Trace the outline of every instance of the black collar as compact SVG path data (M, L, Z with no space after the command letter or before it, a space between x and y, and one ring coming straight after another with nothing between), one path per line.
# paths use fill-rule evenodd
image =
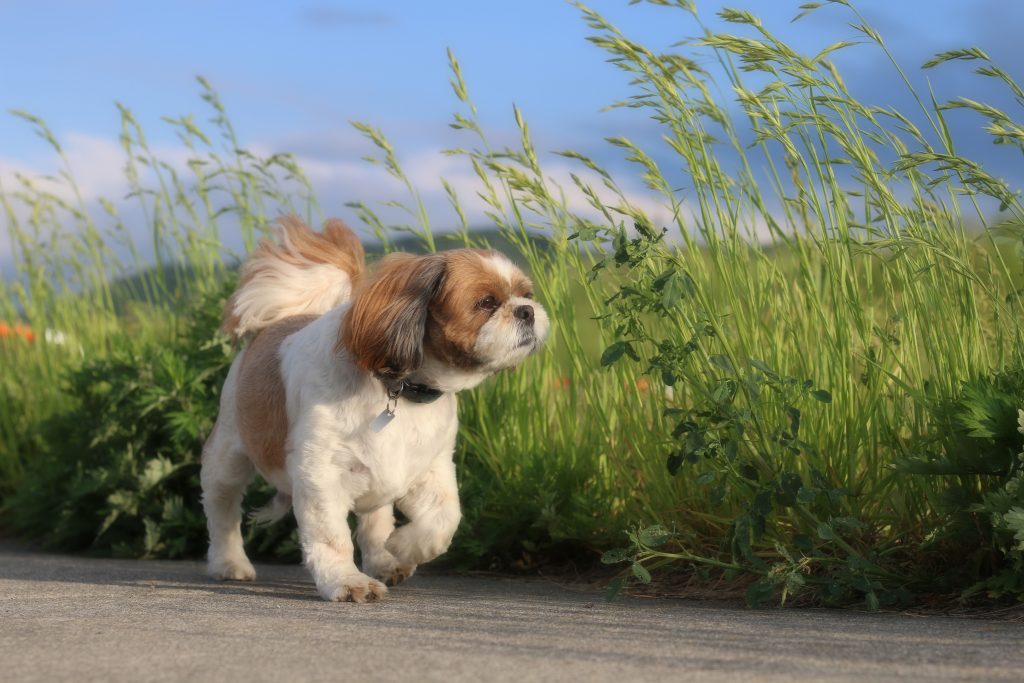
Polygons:
M444 392L437 388L431 387L425 384L413 383L403 379L400 397L414 403L427 404L432 403L442 396Z
M408 382L408 380L399 380L401 381L384 382L386 388L390 399L395 400L399 398L405 399L412 403L427 404L434 402L444 394L442 390L425 384Z

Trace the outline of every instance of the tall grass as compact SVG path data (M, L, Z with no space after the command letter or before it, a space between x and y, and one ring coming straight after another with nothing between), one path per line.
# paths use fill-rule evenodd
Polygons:
M522 112L514 110L521 141L514 148L492 147L454 55L449 55L458 110L451 124L466 136L463 147L445 152L463 159L475 172L487 218L528 267L556 326L548 351L462 397L459 458L468 517L455 551L468 562L528 564L561 548L602 550L621 544L630 528L633 547L606 554L607 561L630 560L635 577L646 581L649 567L680 559L717 569L759 573L764 589L799 590L808 576L834 591L825 599L876 601L903 588L926 591L928 574L946 561L932 543L945 522L940 502L946 483L895 467L948 426L936 423L936 406L957 399L965 383L1024 366L1018 245L1024 241L1024 208L1013 189L958 153L947 120L951 109L969 109L983 117L996 142L1022 148L1024 134L1009 114L967 99L941 104L904 82L919 106L914 113L860 102L851 95L829 57L847 42L807 57L782 42L749 13L726 9L721 16L745 35L706 32L692 3L679 0L663 10L688 13L704 35L677 53L656 54L619 31L598 14L578 4L595 42L633 80L634 95L619 104L658 124L662 148L646 149L622 136L608 138L673 218L656 226L606 168L576 150L556 152L580 166L567 189L547 177ZM213 90L203 81L203 97L214 110L213 134L189 117L169 121L190 153L188 178L151 153L138 122L121 106L127 180L153 234L145 248L130 237L111 202L95 217L81 199L66 168L55 185L21 177L18 188L0 188L19 274L0 283L0 316L67 334L67 344L8 342L0 349L5 367L0 411L0 487L12 488L34 453L52 446L32 439L33 425L75 404L59 391L61 375L81 360L179 332L178 300L215 291L234 257L221 246L226 230L240 230L247 248L274 214L290 210L319 219L313 194L296 161L284 154L262 159L243 151ZM404 231L430 249L477 242L460 196L446 183L458 229L442 237L384 133L359 122L382 167L404 185L408 195L389 204L405 210L409 225L389 225L366 203L351 204L361 222L387 244ZM1020 88L979 49L947 52L925 65L934 69L951 60L975 60L980 76L1001 81L1024 106ZM882 38L847 2L833 2L850 14L862 43L891 57ZM115 278L137 272L135 307L125 310ZM61 147L40 119L21 113L62 158ZM592 211L573 211L566 192L585 196Z
M26 112L14 111L54 152L59 166L56 176L36 177L18 173L14 187L0 187L0 199L14 272L0 280L0 320L24 322L33 332L35 343L8 341L1 350L5 368L0 404L0 492L10 488L24 463L43 445L33 443L34 425L69 404L61 390L61 377L66 369L126 345L174 334L183 303L210 292L241 257L224 246L220 235L226 228L239 235L248 249L274 217L288 211L308 216L317 208L308 181L289 154L261 158L241 148L220 99L206 81L200 77L201 95L213 113L206 131L190 116L166 120L189 153L187 172L155 154L129 108L118 104L128 205L105 198L91 203L84 200L61 143L41 118ZM119 212L126 209L139 215L149 235L139 238L139 224L127 225Z

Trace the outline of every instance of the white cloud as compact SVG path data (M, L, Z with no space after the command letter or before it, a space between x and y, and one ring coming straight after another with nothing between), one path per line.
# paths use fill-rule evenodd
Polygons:
M69 166L82 195L87 201L102 197L113 199L124 195L126 187L124 173L125 155L123 150L115 141L82 133L72 132L67 135L64 142Z
M480 197L486 188L466 158L445 155L435 151L423 151L402 160L403 170L423 202L434 228L449 229L457 227L458 219L442 183L443 178L455 192L471 227L485 227L492 221L485 215L492 208ZM379 210L383 220L394 222L409 222L409 217L399 210L381 204L394 199L409 204L410 198L405 187L379 166L363 161L328 161L299 158L300 162L312 181L325 208L339 206L342 202L357 199ZM591 184L601 201L611 205L618 205L621 200L584 169L576 168L561 158L542 165L546 185L554 196L563 195L569 211L592 220L603 222L603 218L573 181L570 174L575 173ZM672 218L669 208L648 190L628 182L622 188L630 204L642 210L657 224L669 224Z
M415 220L398 209L383 205L389 200L410 201L406 189L380 166L352 158L329 159L300 156L297 161L307 175L326 215L340 215L355 224L353 211L344 207L345 202L360 200L376 210L387 224L408 223ZM134 200L125 199L129 189L125 174L125 153L117 141L72 131L62 138L66 156L85 203L94 209L99 198L109 199L116 205L143 253L148 252L150 230ZM458 219L441 182L443 177L456 192L471 227L485 227L491 222L485 214L489 207L478 195L485 189L466 158L442 155L439 151L423 150L402 158L403 168L424 204L435 231L457 228ZM572 212L601 224L607 222L570 178L573 173L589 183L603 203L614 206L622 201L605 187L596 175L579 165L559 157L549 157L541 160L545 179L551 193L564 196L567 208ZM73 201L73 196L66 184L43 178L56 176L58 160L52 154L45 158L22 161L0 158L0 181L8 192L17 187L16 172L31 177L63 200ZM638 179L625 173L617 179L628 202L645 213L655 225L668 227L672 237L674 220L667 202L642 185ZM184 146L161 145L154 148L154 153L187 179L191 174L187 164L190 153ZM234 225L226 224L220 232L230 251L240 251L241 239ZM10 267L10 249L6 239L0 246L0 266ZM268 156L273 147L262 142L248 146L258 155ZM683 207L686 225L693 225L693 214ZM756 226L756 234L765 235L765 226ZM543 224L543 218L535 216L536 222Z
M28 224L33 208L19 199L17 195L42 193L51 195L58 201L77 209L80 201L94 218L98 217L100 198L108 200L121 211L130 231L138 241L148 234L151 228L145 225L140 212L125 198L131 189L125 174L126 156L124 150L116 140L75 131L61 135L61 145L64 155L65 163L52 151L25 159L0 158L0 185L8 196L13 198L12 205L15 217L23 226ZM188 151L180 147L161 145L152 147L153 154L178 172L187 170ZM0 243L0 270L7 271L11 268L11 246L5 219L4 239ZM70 229L75 221L69 217L64 229ZM74 186L64 178L65 172L70 173ZM146 166L140 166L140 172L146 174ZM30 183L34 191L27 188L25 183Z
M108 138L73 131L62 136L61 145L69 168L84 201L91 201L101 197L113 200L123 196L127 190L124 168L125 164L125 152L117 142ZM31 180L40 189L53 194L62 200L70 202L76 201L72 187L58 177L65 169L56 154L48 150L47 154L21 160L0 157L0 181L9 193L22 186L15 176L19 174ZM160 158L183 166L183 156L176 148L162 148L155 151Z

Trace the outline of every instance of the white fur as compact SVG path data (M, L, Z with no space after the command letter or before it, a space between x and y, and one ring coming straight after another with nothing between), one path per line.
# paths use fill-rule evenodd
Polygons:
M504 278L507 282L511 282L518 270L518 268L504 255L497 252L486 257L485 261L490 268Z
M268 504L251 512L248 517L256 524L262 526L268 526L282 519L291 511L292 505L292 499L289 495L278 492Z
M295 315L312 314L322 314L348 300L351 294L352 286L349 275L331 264L306 264L298 266L277 259L266 259L266 265L258 270L239 292L234 301L233 313L239 318L235 333L240 337L264 328L276 322Z
M364 601L384 595L386 582L396 583L412 575L416 567L446 551L461 519L453 456L457 427L456 391L474 386L498 370L516 365L547 338L548 317L537 303L519 298L506 302L505 306L532 305L535 311L533 343L521 345L526 334L517 320L496 315L481 328L475 351L486 361L479 371L456 370L428 356L411 380L427 382L448 392L430 405L399 400L393 421L378 433L368 426L388 405L385 386L352 363L345 351L334 351L347 303L336 307L283 341L279 352L289 425L286 469L259 473L277 488L279 498L256 517L263 522L276 518L290 497L297 520L303 556L323 599ZM219 579L252 580L256 575L242 548L240 505L242 493L254 473L236 426L236 390L241 354L231 368L222 393L219 419L204 451L202 473L203 499L210 533L209 572ZM300 289L310 302L309 289L319 287L324 302L332 296L347 296L347 278L342 282L337 269L331 269L333 284L311 282L309 273L290 272L283 267L245 294L252 299L240 300L235 310L258 322L291 309ZM356 567L347 516L353 510L359 518L357 538L362 554L362 569ZM406 516L408 523L395 530L394 506ZM496 259L502 275L512 278L512 270ZM272 291L275 286L287 287L287 293Z
M487 363L484 367L491 374L505 368L515 366L544 343L548 334L550 325L546 312L532 300L524 297L513 297L504 304L512 310L522 305L532 306L534 310L534 321L532 334L528 334L527 330L513 326L510 331L507 324L503 326L499 317L495 316L480 329L475 346L475 352L479 358L486 359ZM528 345L522 344L530 341Z

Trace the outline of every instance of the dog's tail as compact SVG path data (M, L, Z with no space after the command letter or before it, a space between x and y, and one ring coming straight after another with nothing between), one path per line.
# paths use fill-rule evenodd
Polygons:
M278 241L265 240L251 253L241 269L240 285L226 304L222 329L236 340L254 333L282 319L301 314L323 314L349 299L354 283L362 274L365 264L364 250L357 236L338 219L330 219L324 224L322 232L317 233L295 216L285 216L277 221Z
M249 517L253 522L259 526L267 526L278 521L287 515L292 506L292 498L288 495L278 492L268 504L249 513Z

